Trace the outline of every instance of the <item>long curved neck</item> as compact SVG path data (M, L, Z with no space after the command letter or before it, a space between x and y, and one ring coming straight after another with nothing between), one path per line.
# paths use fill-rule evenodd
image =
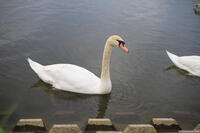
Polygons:
M110 58L112 50L112 46L107 43L109 42L106 42L104 49L103 57L102 62L102 66L101 79L102 81L109 80L110 80Z

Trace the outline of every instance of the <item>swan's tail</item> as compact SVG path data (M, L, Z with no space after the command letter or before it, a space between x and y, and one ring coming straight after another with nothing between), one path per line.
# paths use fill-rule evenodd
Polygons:
M178 64L178 59L179 57L174 54L171 53L166 50L167 55L168 55L172 62L176 65Z
M27 58L27 62L28 60L30 67L33 69L34 73L35 71L38 75L39 73L44 67L44 66L38 63L33 61L29 58Z

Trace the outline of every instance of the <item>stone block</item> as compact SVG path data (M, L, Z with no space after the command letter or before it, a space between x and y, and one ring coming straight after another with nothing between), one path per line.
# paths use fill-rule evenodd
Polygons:
M96 131L96 133L123 133L120 131Z
M199 124L193 129L195 130L199 130L200 132L200 124Z
M82 133L82 132L77 124L56 124L54 125L53 125L49 132L52 133Z
M125 128L124 133L157 133L157 132L153 126L149 124L131 124L129 125Z
M152 118L151 123L155 128L158 132L176 132L182 129L180 127L179 125L175 119L171 118Z
M101 119L97 119L99 118L95 119L97 118L93 119L88 119L88 122L85 129L86 133L88 131L96 132L97 131L116 131L116 129L112 123L110 119L105 119L107 118Z
M35 132L42 131L46 131L46 128L42 119L20 119L17 123L13 130L15 132Z
M200 133L200 131L196 130L197 131L193 130L181 130L177 133Z

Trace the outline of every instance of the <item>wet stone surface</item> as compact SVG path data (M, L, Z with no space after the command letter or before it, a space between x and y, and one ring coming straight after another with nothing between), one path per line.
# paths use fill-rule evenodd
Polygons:
M98 131L95 133L122 133L124 132L118 131Z
M116 129L110 120L111 119L88 119L88 122L86 126L85 131L88 133L90 133L98 131L116 131Z
M128 125L124 131L124 133L157 133L157 132L153 126L149 124L132 124Z
M31 131L37 132L35 131L45 132L46 130L46 128L44 124L42 119L20 119L16 125L13 130L15 132L31 132L29 131L33 132Z
M200 131L190 130L181 130L177 133L200 133Z
M151 123L155 128L158 132L176 132L182 129L180 127L179 125L175 119L171 118L152 118Z
M193 129L195 130L199 130L200 132L200 124L199 124Z
M50 129L49 133L82 133L82 131L80 129L77 124L57 124L53 125L54 126Z

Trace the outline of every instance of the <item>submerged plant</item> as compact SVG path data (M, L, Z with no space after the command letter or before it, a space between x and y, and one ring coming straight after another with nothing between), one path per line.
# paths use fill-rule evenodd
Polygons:
M0 133L11 133L13 132L9 131L3 129L3 125L5 125L5 124L8 120L11 115L12 115L15 110L17 106L16 104L12 104L8 110L8 111L5 116L4 116L0 122Z

